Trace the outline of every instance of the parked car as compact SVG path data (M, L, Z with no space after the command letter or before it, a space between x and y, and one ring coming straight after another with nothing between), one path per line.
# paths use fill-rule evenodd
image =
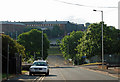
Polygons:
M36 60L38 61L34 61L32 65L29 69L29 75L36 74L42 74L49 75L49 67L47 61L41 60Z

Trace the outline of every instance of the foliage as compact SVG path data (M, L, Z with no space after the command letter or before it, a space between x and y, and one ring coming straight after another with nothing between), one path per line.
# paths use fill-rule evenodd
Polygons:
M98 23L94 23L90 25L84 35L79 41L80 42L82 42L77 46L77 50L79 54L78 54L80 58L83 56L91 57L95 55L97 55L101 56L102 44L102 42L101 31L102 33L101 28L102 22ZM119 53L118 48L119 50L118 46L119 48L118 44L120 40L120 37L118 36L118 32L120 32L120 30L115 29L115 27L109 26L108 27L105 23L103 26L104 28L103 33L104 37L103 35L104 54L112 54Z
M60 48L63 54L63 56L67 59L72 58L70 59L76 60L76 58L79 58L79 63L83 63L83 62L85 58L82 57L86 57L88 58L96 55L101 56L102 48L102 32L101 28L102 24L103 23L103 43L104 47L103 45L104 54L120 54L120 45L117 44L120 44L120 30L116 29L114 28L116 27L111 26L107 26L104 22L100 22L101 23L94 23L89 25L86 31L83 32L79 31L76 32L74 31L68 35L63 38L60 45Z
M10 36L2 34L2 73L6 73L7 71L7 64L8 50L8 43L9 45L9 67L10 65L9 69L9 73L16 73L15 69L16 65L17 61L16 63L16 58L20 58L21 55L23 59L25 56L26 56L24 52L25 50L24 46L21 45L11 38L10 37Z
M25 52L24 54L25 49L24 46L21 45L7 35L4 35L3 33L2 38L2 54L4 57L8 57L7 56L8 51L7 53L8 47L8 43L9 45L9 51L10 57L14 57L15 53L19 53L20 54L24 57L25 57Z
M56 41L57 46L58 45L60 45L60 40L58 38Z
M75 60L77 56L76 53L77 55L77 51L75 50L77 45L81 42L78 42L78 41L81 37L82 39L83 33L82 31L75 31L77 32L74 31L70 33L70 35L65 36L62 40L60 46L61 52L62 50L63 55L65 58L66 59L71 59Z
M32 29L31 31L23 33L18 36L18 42L25 47L26 50L25 51L27 55L27 59L30 59L28 58L32 56L29 56L34 54L35 53L33 52L38 53L37 56L38 57L42 57L42 53L41 55L42 51L42 32L36 29ZM47 51L49 47L49 42L46 34L43 34L43 59L47 59L46 58L48 54Z

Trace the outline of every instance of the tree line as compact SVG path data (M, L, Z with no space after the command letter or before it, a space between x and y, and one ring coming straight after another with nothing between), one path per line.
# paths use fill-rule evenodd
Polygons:
M76 31L76 32L74 31L72 32L68 35L67 35L62 39L60 44L59 45L64 57L66 58L64 59L72 59L73 61L77 61L81 64L83 63L84 57L89 58L94 56L97 55L101 57L102 45L102 33L101 28L102 22L98 23L96 23L90 24L86 30L87 31ZM120 44L120 30L115 28L116 27L110 26L105 25L107 24L103 24L103 36L104 54L120 54L120 45L117 44Z

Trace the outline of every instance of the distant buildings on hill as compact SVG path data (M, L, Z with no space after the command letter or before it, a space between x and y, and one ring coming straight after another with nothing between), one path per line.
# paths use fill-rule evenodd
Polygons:
M1 21L0 25L1 23L3 26L4 27L15 27L13 26L22 27L35 27L44 28L44 27L52 29L54 25L55 26L56 25L60 27L60 28L64 28L68 25L80 26L78 27L83 29L86 27L83 25L85 24L77 24L67 21L56 21L58 20L54 21L48 21L44 20L46 21L30 21L22 22L18 21L20 22L17 22L13 21L15 22L5 21ZM86 23L86 26L89 26L90 23ZM84 28L83 28L83 27L84 27Z
M28 21L22 22L18 21L20 22L17 22L13 21L15 22L5 21L1 21L0 24L2 27L2 32L5 32L5 35L7 33L8 35L10 31L11 33L11 37L13 32L14 34L16 31L20 31L20 33L25 31L23 30L26 28L40 28L38 29L43 28L53 29L53 27L57 25L58 26L65 31L65 34L69 33L73 31L78 31L79 30L84 31L86 28L87 30L87 28L90 24L91 23L86 23L86 25L82 24L78 24L67 21L56 21L58 20L54 21L48 21L44 20L46 21Z
M78 24L72 23L68 21L56 21L58 20L54 21L48 21L44 20L46 21L32 21L20 22L18 23L22 23L26 25L26 27L34 27L43 28L47 28L51 29L56 25L60 27L62 29L64 29L70 26L72 26L72 28L76 28L76 30L79 29L83 30L87 28L84 27L84 24Z

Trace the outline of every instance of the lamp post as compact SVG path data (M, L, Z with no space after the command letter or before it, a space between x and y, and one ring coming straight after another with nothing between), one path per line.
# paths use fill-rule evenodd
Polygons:
M104 65L104 52L103 47L104 49L103 44L103 11L101 10L92 10L95 11L101 12L101 16L102 24L101 28L102 32L102 69Z
M41 28L42 32L42 61L43 59L43 31L48 29L46 28Z
M9 74L9 42L8 44L8 50L7 61L7 80L9 80L8 76Z
M43 29L42 31L42 61L43 59Z

